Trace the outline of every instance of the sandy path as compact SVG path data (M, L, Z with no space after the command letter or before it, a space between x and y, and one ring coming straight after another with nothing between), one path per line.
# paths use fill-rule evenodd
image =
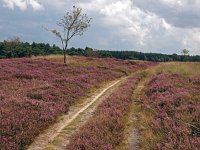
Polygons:
M139 132L137 128L133 125L130 133L131 133L128 138L128 149L131 150L138 150L139 148ZM133 109L135 109L134 107L135 107L134 105L136 105L136 102L139 101L142 93L143 88L144 89L145 82L144 78L143 81L142 79L135 90L134 89L133 100ZM132 112L131 111L130 120L132 123L133 124L138 122L138 118L135 113L134 110Z
M64 149L65 146L68 142L72 134L80 127L83 122L87 121L92 114L93 112L94 114L95 109L101 101L107 97L108 95L112 93L112 89L113 90L126 78L123 78L112 82L105 87L98 90L90 97L86 99L83 103L76 105L72 107L71 108L68 114L63 116L62 117L59 122L53 125L49 128L42 134L38 136L35 140L28 148L28 150L38 150L49 149L47 150L54 149Z

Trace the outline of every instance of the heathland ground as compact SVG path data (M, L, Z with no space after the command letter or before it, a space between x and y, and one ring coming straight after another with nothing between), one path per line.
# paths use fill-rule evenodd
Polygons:
M123 60L108 58L68 57L66 66L62 62L62 56L57 56L15 59L4 59L0 60L0 110L1 114L0 139L0 149L7 149L90 149L153 149L197 149L200 145L200 100L200 63L171 62L165 63L157 63L138 61Z

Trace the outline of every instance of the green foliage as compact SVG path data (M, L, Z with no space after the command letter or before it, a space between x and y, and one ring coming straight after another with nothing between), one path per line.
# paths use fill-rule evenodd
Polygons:
M8 43L8 41L3 41L5 42L0 42L0 58L16 58L27 57L43 55L58 54L62 54L62 50L58 47L56 45L50 46L49 44L41 43L36 43L34 42L31 44L27 42L20 42L16 44Z
M189 54L189 50L185 49L182 50L183 55L188 55Z
M134 51L117 51L99 50L95 50L91 48L87 47L84 49L71 47L73 48L68 49L67 52L68 55L84 56L88 57L105 58L111 58L135 60L152 61L159 62L180 61L196 62L200 62L200 56L198 55L194 56L173 54L171 55L155 53L145 53ZM12 56L11 53L10 48L9 46L5 44L5 40L4 42L0 42L0 59L3 58L7 58L16 57L14 58L24 57L37 56L41 55L46 56L44 55L59 54L63 54L63 50L62 50L57 46L56 45L50 46L49 44L41 43L37 43L33 42L32 44L26 42L26 43L21 42L16 46L12 49Z
M86 47L85 50L85 55L88 57L90 57L94 56L94 52L92 48Z
M62 30L55 29L51 30L50 31L60 39L61 41L64 54L64 63L66 63L66 52L68 48L68 44L71 39L75 36L82 36L85 31L90 27L91 18L88 18L87 14L84 14L81 8L74 6L73 5L73 10L70 11L66 13L61 20L57 24ZM48 29L46 29L47 30L48 32Z
M117 51L99 50L94 50L90 48L86 47L84 51L84 49L77 49L73 48L69 49L68 54L73 55L84 56L89 57L106 58L115 58L122 59L127 60L125 59L138 60L148 61L161 62L178 61L185 61L196 62L200 62L200 56L196 55L197 56L189 56L173 54L171 55L155 53L145 53L134 51Z

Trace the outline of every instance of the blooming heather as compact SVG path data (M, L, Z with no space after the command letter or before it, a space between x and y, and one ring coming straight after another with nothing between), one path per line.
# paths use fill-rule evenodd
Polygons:
M92 88L99 87L101 83L121 77L131 72L148 67L151 63L135 63L133 64L126 61L110 59L97 59L89 60L81 58L76 58L75 63L69 65L65 65L42 59L30 59L25 58L21 59L8 59L0 60L0 134L0 150L15 149L23 149L33 141L35 137L50 125L55 122L57 117L62 114L68 112L70 106L77 100L83 96Z
M188 150L186 149L196 150L200 148L200 100L199 102L200 94L200 86L199 82L200 76L191 78L176 74L160 74L154 76L150 82L147 89L146 94L146 98L144 98L144 103L143 107L147 109L151 108L151 110L154 110L153 115L153 119L149 123L154 133L157 134L162 135L160 141L157 141L157 145L155 145L155 149L159 149L160 150L165 149L169 149Z

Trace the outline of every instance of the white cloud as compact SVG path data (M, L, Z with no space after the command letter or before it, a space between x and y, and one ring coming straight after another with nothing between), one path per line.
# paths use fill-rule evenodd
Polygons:
M199 51L200 47L200 29L193 29L191 30L187 30L187 34L183 35L182 42L183 48L186 47L189 49L191 49L195 52L193 53L197 53Z
M102 17L102 21L105 25L115 27L119 28L118 29L118 36L121 35L121 37L126 36L128 36L130 39L138 37L137 38L138 40L137 41L139 44L144 45L145 38L148 38L149 32L149 28L146 27L146 24L149 23L144 21L144 20L149 21L154 16L145 16L144 11L143 13L140 9L132 7L131 2L132 1L118 1L116 2L111 4L102 9L100 13L104 15L103 19Z
M168 5L172 7L182 7L184 4L183 0L160 0L161 2Z
M29 4L31 5L34 10L39 10L43 8L43 7L40 3L35 0L29 0Z
M88 10L89 11L100 11L102 8L114 0L107 1L105 0L93 0L95 1L83 2L79 3L79 6L83 8Z
M129 41L129 42L133 42L134 45L135 43L133 41L137 42L138 46L143 46L148 43L147 42L153 35L151 34L157 32L155 31L164 30L168 30L170 27L163 18L159 18L158 16L154 14L149 12L145 12L142 10L138 8L133 6L133 4L131 0L115 0L108 4L108 3L102 1L101 5L98 5L97 4L98 8L92 9L91 8L93 3L97 3L99 4L101 2L98 0L96 1L92 1L92 3L87 3L83 4L82 2L81 6L88 8L88 11L95 11L101 14L101 17L100 22L101 22L106 26L114 29L118 35L119 36L120 36L123 40L125 36L126 42L128 37Z
M43 6L36 0L3 0L3 4L4 2L3 6L8 8L13 9L16 7L17 7L21 10L24 11L28 9L28 7L32 7L33 10L39 10L43 8Z
M132 49L144 51L171 53L175 51L178 52L183 48L187 48L193 50L193 53L200 54L200 33L200 19L196 19L200 16L200 0L125 0L72 0L74 1L66 0L1 0L4 2L4 6L13 9L17 7L24 11L31 7L34 10L39 10L43 8L50 13L49 18L56 17L65 11L70 9L74 5L78 5L87 11L88 15L93 17L92 26L93 29L91 35L92 39L96 38L95 42L100 42L95 45L101 45L105 48L107 44L110 49L115 43L119 44L113 49L116 49L118 45L128 46L123 48L122 46L117 49ZM105 32L101 37L101 32L105 31Z
M122 42L128 42L132 44L133 49L143 50L144 51L148 51L148 50L167 53L165 50L167 49L169 53L170 52L183 48L195 49L193 52L197 52L198 47L200 47L200 38L199 34L200 28L195 30L191 29L187 29L181 28L174 26L168 22L164 18L153 12L137 7L132 0L113 0L109 1L101 0L92 0L86 3L80 3L80 6L87 9L87 11L98 14L98 18L93 18L99 20L99 24L101 24L105 27L109 28L114 31L115 34L112 36L116 36L121 39ZM184 7L188 4L188 0L183 1L177 0L159 0L166 5L170 5L170 7L180 7L180 8Z

